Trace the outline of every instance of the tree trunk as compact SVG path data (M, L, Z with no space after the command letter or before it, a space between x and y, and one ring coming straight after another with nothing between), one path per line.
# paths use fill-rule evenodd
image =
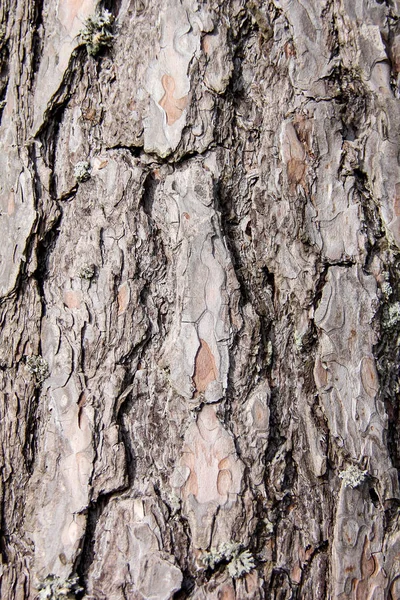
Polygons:
M88 600L347 599L400 599L399 465L400 232L399 105L400 37L399 0L167 0L120 0L97 5L97 0L3 0L0 9L0 224L1 554L0 575L2 600L81 598Z

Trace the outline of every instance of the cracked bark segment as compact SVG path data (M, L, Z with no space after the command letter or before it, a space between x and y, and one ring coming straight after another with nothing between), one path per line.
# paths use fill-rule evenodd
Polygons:
M0 298L13 291L24 263L28 260L27 250L37 217L36 208L36 186L34 169L35 163L34 155L38 154L37 147L29 137L32 109L30 88L33 76L30 63L25 57L34 53L35 29L30 25L34 17L34 8L31 3L17 2L11 6L3 5L0 29L0 47L6 49L7 60L3 62L3 53L0 51L0 63L1 79L6 75L7 81L0 103L0 237L4 241L0 249ZM36 267L34 259L30 266L33 272ZM45 177L42 182L46 186L47 182Z
M365 169L368 174L368 185L372 192L375 200L379 198L380 211L385 225L392 239L399 248L400 244L400 162L397 151L400 140L399 130L400 120L397 109L398 101L387 97L384 101L379 102L373 120L374 125L365 142L364 159Z
M67 197L76 186L77 182L74 172L75 164L86 161L89 156L89 149L88 138L90 135L90 130L83 116L84 111L80 100L84 95L84 91L78 87L75 105L67 107L64 112L60 127L56 152L54 168L55 181L58 198Z
M20 39L11 37L9 41L11 54L7 64L0 64L0 69L8 73L8 81L4 98L5 105L1 114L0 139L0 239L5 240L0 249L0 297L5 296L13 290L22 267L27 258L26 251L30 236L33 231L37 215L35 208L35 184L32 155L38 154L37 148L31 141L27 144L29 120L24 117L28 111L26 104L30 95L18 93L19 87L25 85L28 74L24 64L23 53L32 51L33 34L28 25L30 16L30 6L20 4L17 14L10 16L10 22L16 29L20 28Z
M158 46L158 30L160 15L166 7L158 2L138 2L133 5L125 0L119 5L116 31L111 58L106 57L102 58L102 69L97 82L101 91L101 102L97 101L97 93L83 98L83 118L89 121L99 122L103 144L108 147L122 146L143 148L144 128L144 118L147 113L150 100L149 93L145 90L149 64L154 60L155 50Z
M174 263L176 292L176 310L172 327L165 344L161 365L169 367L170 379L177 391L194 404L199 403L201 393L208 402L218 401L223 395L226 388L229 363L228 345L231 337L231 325L229 315L229 291L237 287L230 259L220 228L218 214L213 207L213 179L211 173L199 164L194 164L167 177L157 195L157 203L153 211L158 224L167 232L169 245L173 248L172 255Z
M337 117L337 109L328 102L310 103L307 106L309 118L313 117L308 135L308 141L302 144L304 153L308 158L307 163L311 164L319 175L313 185L314 192L311 196L312 208L311 225L314 229L312 236L325 257L330 261L354 260L365 255L365 236L361 231L361 205L356 189L356 183L353 167L347 172L343 172L343 161L352 150L356 155L358 150L357 144L343 140L342 129ZM295 161L296 170L295 174L297 178L304 178L303 171L299 168L306 162L301 159L301 148L295 131L287 141L287 133L283 140L289 148L284 155L289 168L290 161ZM299 131L300 122L293 125ZM315 128L315 122L322 124Z
M95 12L96 4L95 0L60 0L56 3L46 2L43 12L43 25L41 31L43 47L42 54L43 58L40 62L37 76L33 103L34 111L32 130L33 135L37 133L44 121L45 115L55 95L59 91L68 68L72 53L80 42L78 34L83 27L85 20Z
M204 84L218 94L223 94L228 86L233 70L233 65L230 48L228 42L228 29L226 25L220 22L211 33L203 36L202 41L202 49L207 59L207 63L204 80Z
M371 108L360 131L356 131L356 141L360 141L360 168L365 175L367 192L373 194L373 201L379 205L379 211L392 240L399 246L400 242L400 224L398 201L398 185L400 181L400 164L397 151L399 140L398 94L396 85L391 80L391 58L396 65L395 55L390 56L391 42L395 45L396 29L391 27L386 5L378 6L374 3L350 2L346 0L344 4L345 10L338 11L337 16L339 23L338 36L342 49L341 56L344 67L362 83L364 96L361 100L371 103ZM355 19L360 25L357 36L353 29ZM392 10L398 15L398 6ZM396 76L396 66L392 75Z
M22 265L26 260L27 244L35 222L36 216L32 175L26 164L28 160L21 161L16 151L2 152L4 146L0 142L0 167L3 177L0 188L0 238L5 241L0 247L0 298L11 292L15 286Z
M182 499L185 513L189 519L194 547L205 549L209 547L212 539L213 545L231 540L233 532L233 522L237 497L241 490L244 465L237 457L233 438L225 429L217 417L215 406L205 405L199 414L196 423L190 425L185 435L185 442L172 479L172 486Z
M180 569L174 565L173 557L162 550L160 525L164 525L157 521L153 513L150 499L123 498L111 500L98 521L98 528L100 535L96 537L94 549L95 557L90 569L90 582L87 592L98 600L122 600L128 596L144 600L169 600L181 588L182 576ZM121 536L119 529L120 522L124 522L124 530Z
M400 595L400 532L396 525L386 538L383 546L384 566L388 579L388 589L394 599Z
M34 570L36 581L42 580L50 573L55 573L61 577L68 577L79 553L80 545L86 526L86 508L89 502L90 493L89 482L93 469L94 452L92 442L94 419L93 408L80 402L81 395L81 383L77 377L71 377L74 351L64 333L53 320L52 310L43 324L42 335L42 348L50 369L50 377L46 379L43 398L46 402L46 425L43 431L42 442L38 451L39 467L30 482L28 494L32 498L39 494L43 501L36 504L26 521L26 529L35 546ZM61 490L63 501L54 505L54 499Z
M332 551L333 577L333 583L332 592L335 598L342 600L379 597L383 595L388 586L386 569L390 566L385 563L385 556L382 551L383 525L383 512L372 503L369 494L368 485L363 485L362 488L353 489L342 484L337 509Z
M345 458L367 465L368 472L379 484L379 497L382 502L399 496L397 477L390 460L385 443L386 416L377 394L377 379L372 351L376 338L371 325L377 304L375 279L371 276L365 275L359 267L333 267L329 269L320 304L315 313L315 321L321 332L314 374L317 387L328 422L330 431ZM337 598L366 597L376 588L382 593L387 585L383 570L382 544L383 538L382 512L374 507L368 495L368 485L363 483L353 490L343 482L339 498L333 544L333 594ZM377 562L370 574L371 551Z
M328 33L323 24L325 18L323 13L325 6L321 3L311 1L289 0L280 0L277 4L281 8L293 31L294 47L291 52L292 56L289 72L294 88L309 95L316 97L326 95L325 78L330 72L330 54L328 42Z
M378 6L372 2L363 3L358 1L353 3L348 0L343 0L342 7L335 11L335 15L340 25L337 29L338 40L342 47L341 58L345 67L351 69L354 73L358 73L372 91L386 95L390 92L389 78L390 74L390 68L384 40L388 33L387 8L383 6ZM355 36L353 29L355 21L359 23L359 28Z
M263 477L265 470L264 459L268 444L268 440L270 428L270 409L269 407L271 392L268 382L262 382L257 385L240 408L240 417L241 425L240 429L235 427L234 432L238 439L238 443L241 448L241 458L245 461L254 486L263 486Z
M49 261L44 293L47 309L42 325L41 344L43 355L49 364L50 376L42 387L44 401L43 414L46 424L38 451L38 461L42 466L32 478L28 495L39 494L46 500L37 506L27 521L27 529L36 549L34 565L35 578L42 579L51 573L61 577L68 576L79 554L86 527L86 512L90 502L105 494L124 488L127 483L126 456L114 410L125 376L125 370L118 362L123 354L131 351L133 345L142 339L149 323L137 303L138 287L132 282L136 261L121 262L121 256L128 255L134 245L143 243L136 229L141 215L126 212L126 204L135 203L135 186L140 185L141 175L125 152L109 152L101 170L94 166L92 179L63 210L68 222L61 221L55 245ZM80 276L82 265L88 261L97 266L92 278L86 279ZM136 332L126 345L121 342L125 327L132 327ZM57 490L63 490L62 500L53 505ZM113 372L104 379L104 370L106 363ZM102 349L102 340L107 340L105 353ZM129 293L121 294L121 290L126 291L129 280ZM102 197L102 206L96 201ZM75 223L72 228L69 218ZM118 286L115 282L125 282Z
M181 139L182 131L186 122L186 108L189 102L190 82L188 75L189 64L199 54L201 32L210 29L209 18L199 10L197 3L190 0L185 0L183 4L174 0L169 0L168 4L161 13L161 31L160 48L156 59L149 65L145 87L150 96L150 104L148 114L144 120L144 146L146 152L154 152L161 156L166 156L176 149Z
M2 366L0 370L0 460L2 473L0 487L0 515L2 522L2 539L7 548L3 547L0 563L1 596L8 600L25 597L28 578L26 574L30 564L33 548L26 534L25 527L18 533L18 525L22 519L22 511L26 501L26 492L33 462L32 433L28 424L35 414L36 403L35 378L27 371L23 355L39 355L38 324L41 318L41 305L39 292L35 281L29 280L24 290L24 297L29 309L29 319L13 296L2 299L0 306L1 321L8 324L2 331L0 349L0 362ZM5 558L5 551L7 555L7 564Z
M234 581L224 573L220 574L211 581L199 587L193 596L193 600L234 600L237 598L244 600L260 600L263 598L262 589L264 581L260 578L256 572L253 571L243 577Z
M319 346L314 372L315 380L329 424L330 430L338 446L343 449L344 454L354 461L367 460L369 472L382 481L385 497L391 497L398 494L397 485L393 490L387 474L392 470L385 443L386 417L381 401L376 396L377 384L375 367L372 350L377 340L371 324L377 306L376 285L374 277L365 275L359 267L333 267L329 269L321 300L315 314L315 323L321 331ZM385 472L381 472L384 465Z
M35 546L35 575L40 581L50 573L57 572L60 576L68 577L72 566L79 553L80 543L85 531L86 519L84 512L88 504L89 492L89 480L92 470L93 452L91 444L92 440L92 417L90 409L83 409L78 419L79 406L77 402L78 392L75 385L71 381L61 389L53 390L49 397L49 410L53 413L44 432L41 465L30 483L30 494L41 496L41 503L34 505L32 512L27 519L26 529ZM63 501L54 505L54 498L62 492Z

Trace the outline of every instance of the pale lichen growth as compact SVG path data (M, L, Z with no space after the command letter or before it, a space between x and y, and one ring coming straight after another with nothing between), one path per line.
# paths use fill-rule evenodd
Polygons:
M205 553L202 559L204 565L213 569L221 562L231 560L232 556L240 549L239 545L233 542L226 542L218 548L213 548L208 552Z
M103 48L112 46L114 36L112 32L112 28L114 21L113 15L108 10L102 10L99 14L89 17L85 22L85 29L80 34L81 39L85 44L89 55L96 56Z
M368 471L362 471L358 466L352 465L345 470L339 473L339 477L343 480L343 484L347 487L356 488L364 482L368 475Z
M298 351L301 351L303 348L303 336L297 331L295 331L294 334L294 342L296 347Z
M47 361L43 357L34 355L32 356L26 356L26 365L29 372L35 376L37 383L43 382L49 375L49 369Z
M74 176L79 183L86 181L90 178L90 164L86 161L80 161L75 165L74 170Z
M385 299L388 299L392 293L392 288L389 282L386 281L382 283L381 288L382 293Z
M383 325L388 329L396 325L400 322L400 302L395 302L387 307L387 309L384 315L383 321Z
M242 545L232 542L226 542L219 547L219 549L212 549L208 552L205 553L202 559L204 566L214 569L221 563L228 563L227 566L230 576L234 578L239 578L248 573L255 568L254 560L251 554L248 550L242 550Z
M62 579L50 573L38 586L39 593L37 598L40 600L70 600L76 598L76 594L83 591L83 588L78 584L78 575L73 575L67 579Z
M255 568L254 560L251 554L248 550L244 550L244 551L234 556L228 565L228 571L230 576L234 578L239 578L243 576L248 573Z
M88 265L86 265L82 266L78 273L79 277L83 279L90 280L94 277L95 273L95 266L92 264Z

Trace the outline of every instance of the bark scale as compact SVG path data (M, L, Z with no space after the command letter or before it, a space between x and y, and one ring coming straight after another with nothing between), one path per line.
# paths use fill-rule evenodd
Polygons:
M398 0L273 0L269 1L122 0L98 5L95 0L4 0L0 9L0 310L1 599L73 597L98 600L239 599L400 599L399 467L399 390L400 279L398 273L400 231L399 108L400 35Z

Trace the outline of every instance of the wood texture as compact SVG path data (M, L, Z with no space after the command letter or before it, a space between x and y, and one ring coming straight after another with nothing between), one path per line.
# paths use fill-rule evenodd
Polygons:
M399 136L400 10L399 0L203 0L121 0L99 4L94 0L4 0L0 6L0 488L0 598L7 600L79 597L88 600L268 600L400 600L399 468L400 204Z

